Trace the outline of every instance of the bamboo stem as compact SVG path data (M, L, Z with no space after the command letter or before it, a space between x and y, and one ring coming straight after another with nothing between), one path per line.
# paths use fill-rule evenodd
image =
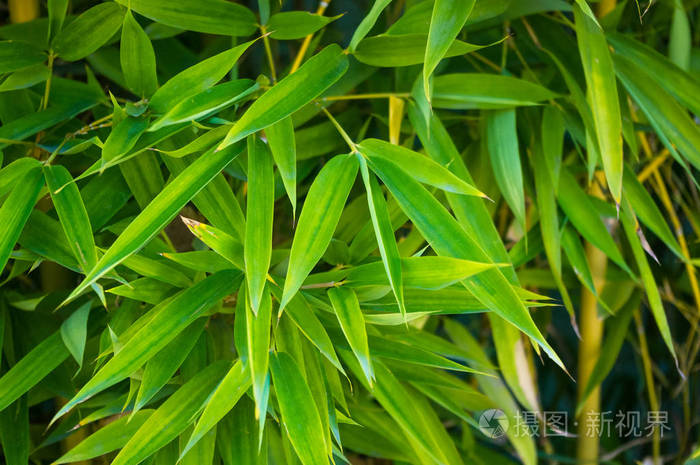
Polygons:
M290 70L290 74L296 71L299 67L307 51L313 36L313 33L306 36L296 56L292 66ZM316 12L317 15L323 15L329 4L331 0L321 0L321 1Z
M588 381L599 357L603 333L603 321L598 317L597 297L583 285L582 290L581 307L579 316L581 337L578 355L578 399L580 403L583 398ZM598 464L599 440L598 431L590 427L595 423L600 424L600 386L597 386L584 402L578 422L577 460L581 464ZM586 253L596 290L599 296L605 282L605 276L607 268L607 256L590 243L586 243ZM603 196L599 183L593 182L590 194L599 197ZM602 179L602 173L598 172L596 176Z
M9 5L8 3L11 23L19 23L31 21L39 16L39 0L9 0Z

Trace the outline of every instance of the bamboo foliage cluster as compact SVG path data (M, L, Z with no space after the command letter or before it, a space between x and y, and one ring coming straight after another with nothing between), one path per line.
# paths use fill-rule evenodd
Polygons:
M552 0L391 0L322 2L314 12L295 1L161 0L9 2L12 23L0 27L0 440L7 465L81 463L188 465L387 463L421 465L576 463L700 463L699 290L697 279L700 198L696 178L700 163L700 63L697 1L599 2ZM630 436L615 428L591 433L591 421L607 413L666 419ZM569 419L555 425L548 412L563 412Z

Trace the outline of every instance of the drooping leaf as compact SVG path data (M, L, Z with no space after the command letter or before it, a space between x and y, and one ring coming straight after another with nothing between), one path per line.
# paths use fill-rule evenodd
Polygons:
M225 361L217 361L201 370L181 387L162 404L149 417L129 440L112 462L115 465L137 465L178 436L193 421L195 416L200 412L208 398L230 368L230 363Z
M313 401L312 394L304 379L303 375L297 364L291 356L283 351L272 355L270 362L272 378L280 409L281 418L284 423L286 432L297 455L303 465L326 465L328 461L325 451L327 450L320 418Z
M328 296L331 302L343 332L352 350L361 366L365 377L371 386L374 382L374 373L367 338L365 323L358 299L354 291L343 287L328 289Z
M622 187L623 156L622 147L622 126L615 72L605 36L600 26L595 19L583 12L578 3L574 8L574 12L579 50L586 80L590 104L593 116L602 164L611 193L616 202L620 202Z
M92 302L89 301L74 311L63 323L60 329L61 337L63 341L73 357L79 365L79 369L82 368L84 354L87 335L87 330L88 318Z
M293 123L291 117L287 117L272 125L268 126L265 130L265 135L271 152L278 169L288 196L292 206L292 213L295 218L296 214L296 185L297 181L296 152L296 143Z
M248 137L248 187L246 229L246 234L244 246L245 270L248 287L248 295L253 313L257 315L264 288L270 262L272 250L273 217L274 209L274 181L272 157L265 143L253 135Z
M358 162L354 155L340 155L335 157L325 165L314 181L308 193L302 209L290 253L288 272L280 305L280 312L296 293L306 277L324 254L333 234L356 176L358 168Z

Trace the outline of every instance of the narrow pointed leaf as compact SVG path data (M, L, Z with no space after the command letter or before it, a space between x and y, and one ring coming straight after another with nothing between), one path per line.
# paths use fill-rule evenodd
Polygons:
M301 371L291 356L283 351L273 355L270 362L273 383L280 409L281 418L284 423L286 432L297 455L303 465L327 465L329 459L326 455L326 446L321 421L313 400L311 391L305 381Z
M304 106L322 93L342 76L348 68L348 59L337 44L332 44L308 60L294 73L283 79L254 102L235 124L217 150L219 150L246 137L250 134L273 124L290 115Z
M52 48L64 61L77 61L94 52L107 42L120 28L123 21L124 9L116 3L112 2L98 4L84 12L64 28L55 38L52 44Z
M95 268L87 275L85 279L71 294L68 299L73 298L83 292L86 288L112 269L127 257L140 249L176 216L180 209L191 199L229 163L242 151L242 145L235 145L226 150L215 152L208 152L202 155L164 188L161 192L126 228L101 258Z
M292 205L292 211L294 218L296 215L296 184L297 180L296 155L296 145L293 122L291 117L287 117L266 128L265 133L270 150L283 182L288 197Z
M248 295L253 313L257 314L266 280L272 252L273 217L274 211L274 181L272 157L266 145L255 136L248 136L248 187L246 229L244 249L246 279L248 286Z
M310 189L303 206L290 252L289 267L280 306L280 312L296 293L308 275L324 254L333 234L356 176L358 168L358 162L354 155L340 155L335 157L325 165L316 178Z
M270 338L272 307L271 298L269 292L263 292L262 297L257 315L252 312L249 305L246 306L246 314L248 362L252 380L254 398L256 403L256 418L264 418L266 414L268 374L270 343Z
M132 92L142 98L150 97L156 90L158 85L156 73L156 59L154 50L150 40L147 35L133 16L130 10L124 17L120 47L120 59L125 81Z
M348 289L344 287L328 289L328 296L331 302L343 332L350 345L351 348L362 368L365 377L371 386L374 382L374 373L368 344L364 318L356 294L352 289Z
M60 330L62 339L68 349L78 364L80 369L83 363L83 358L87 336L87 330L88 318L92 302L90 301L81 306L70 315L62 324Z

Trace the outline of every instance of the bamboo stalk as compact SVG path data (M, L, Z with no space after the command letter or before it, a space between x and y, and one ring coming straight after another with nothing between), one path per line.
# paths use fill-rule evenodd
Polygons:
M39 16L39 0L9 0L9 4L8 4L10 16L10 21L13 23L19 23L31 21Z
M578 397L579 403L583 398L585 389L600 354L603 332L603 321L598 317L597 297L583 285L579 318L581 338L578 354ZM599 442L598 432L591 427L595 422L600 425L600 386L597 386L584 402L577 424L578 433L577 450L577 458L580 464L598 464ZM596 290L599 296L605 282L605 276L607 268L607 256L590 243L586 243L586 253ZM598 197L603 196L599 183L593 182L591 194ZM597 172L596 176L602 180L602 172Z

